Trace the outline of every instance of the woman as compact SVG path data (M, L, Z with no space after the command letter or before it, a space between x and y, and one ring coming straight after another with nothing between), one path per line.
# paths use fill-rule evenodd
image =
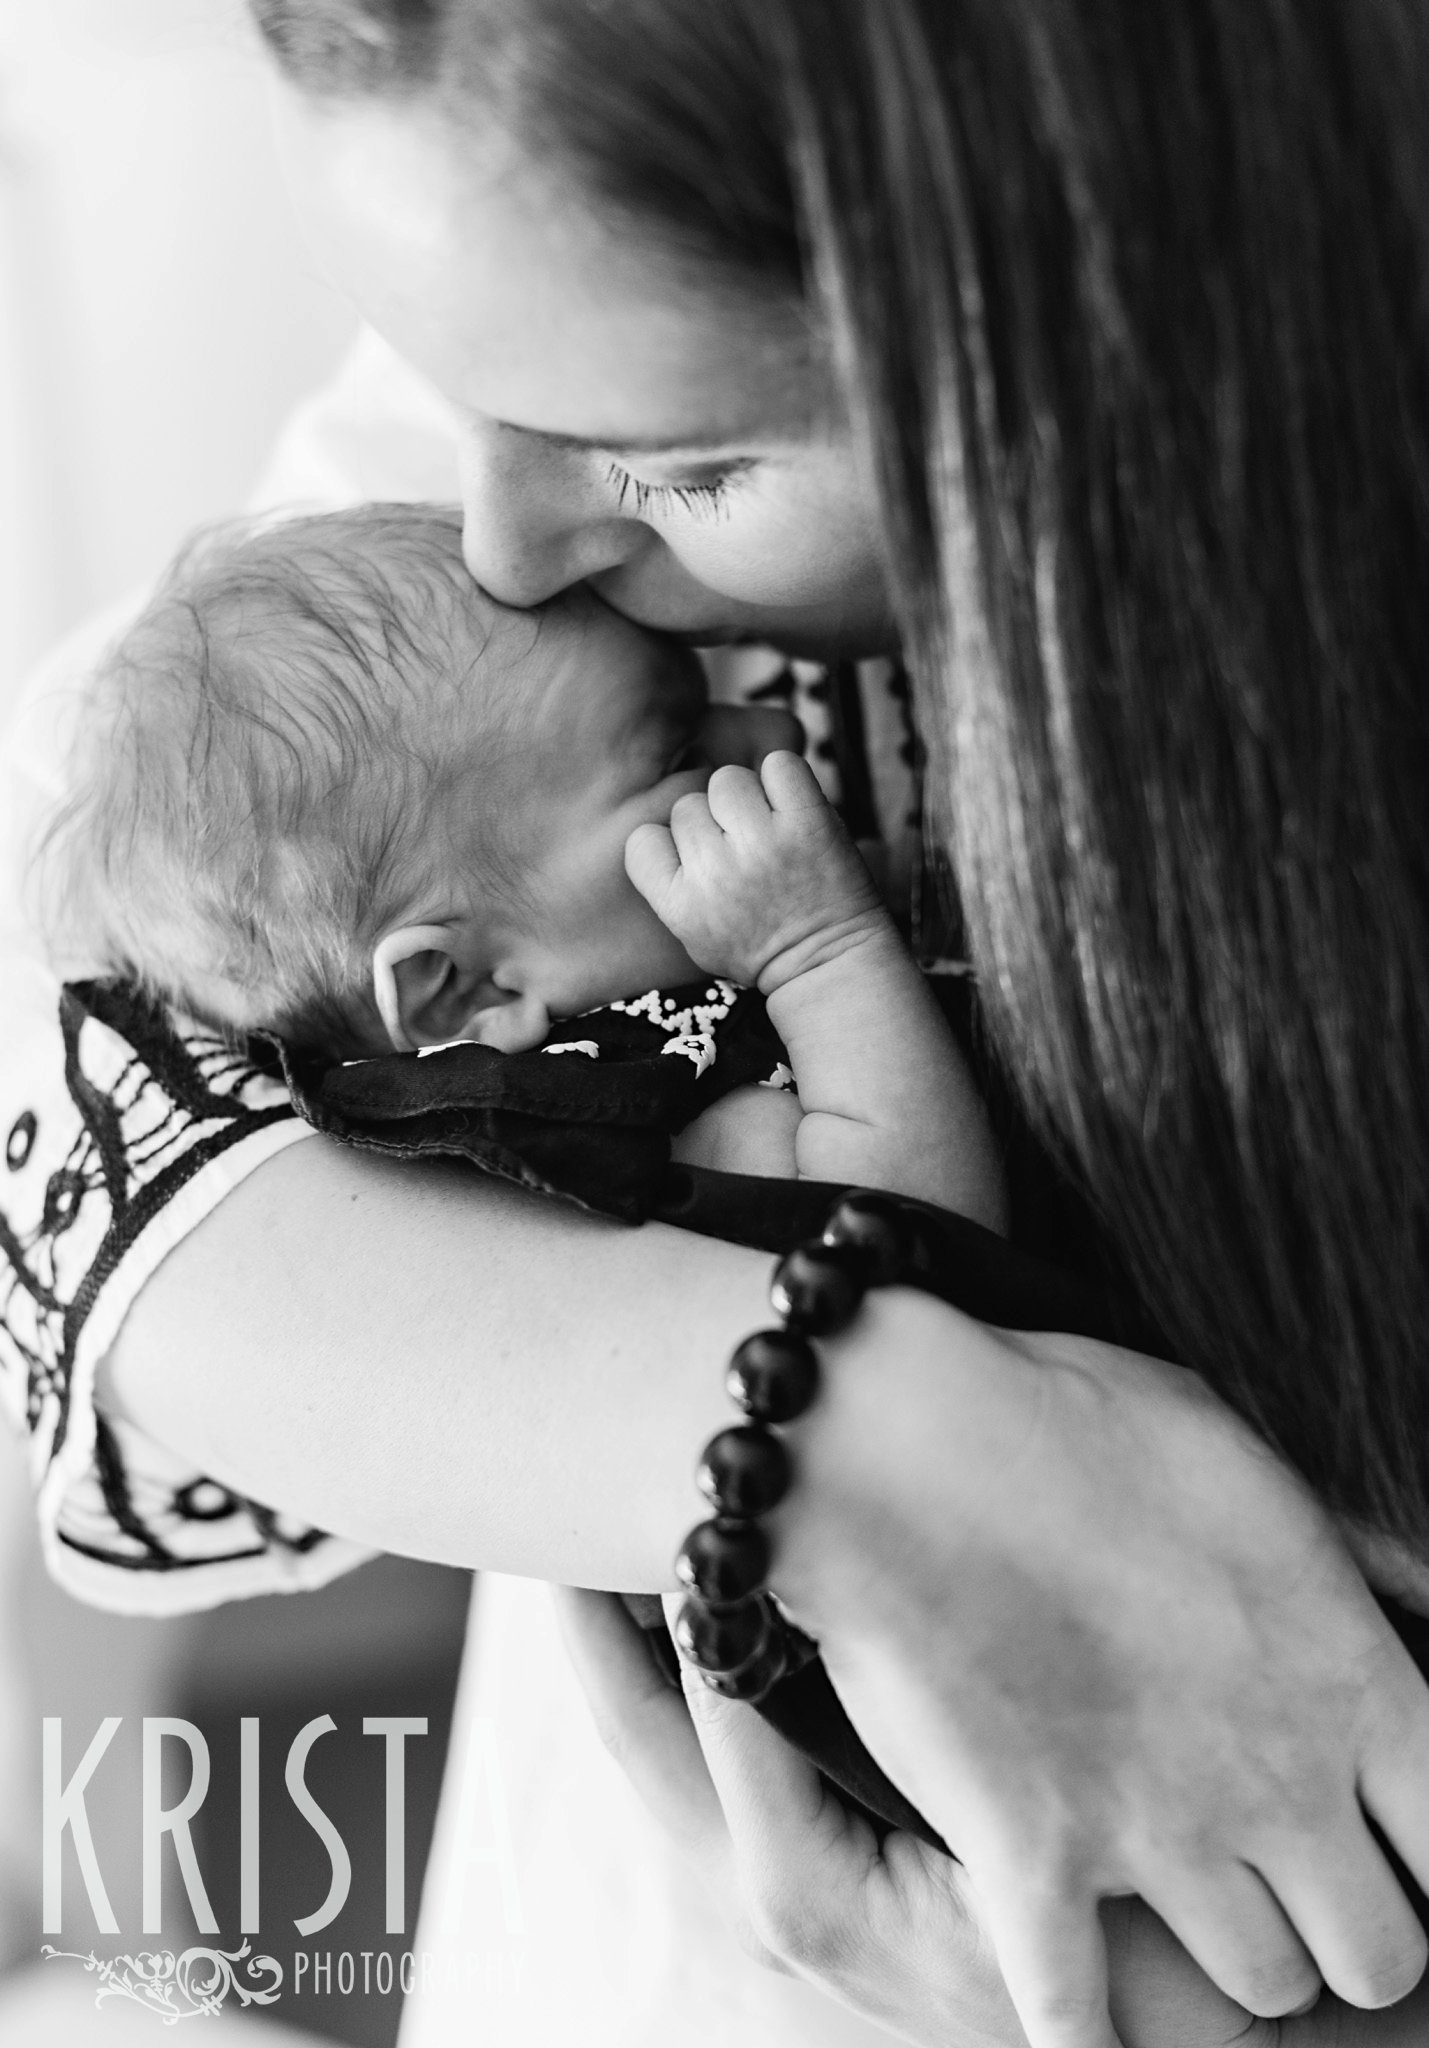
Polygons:
M327 243L373 318L463 411L469 561L498 597L527 604L584 575L631 616L705 640L756 632L798 652L885 648L897 608L945 751L953 841L988 1000L1018 1075L1076 1159L1178 1344L1349 1514L1411 1541L1423 1533L1421 1394L1405 1335L1420 1323L1423 1103L1417 1091L1420 849L1404 821L1423 736L1411 713L1416 452L1424 419L1392 277L1418 275L1408 206L1423 32L1403 0L1361 7L1351 31L1260 9L1015 8L693 6L274 4L261 11L302 97L296 140ZM1417 1979L1424 1944L1365 1821L1361 1799L1422 1881L1429 1873L1425 1695L1320 1513L1226 1412L1168 1373L1087 1343L1003 1339L923 1299L887 1293L828 1351L829 1391L800 1431L800 1483L780 1517L776 1586L816 1632L864 1737L965 1858L1004 1977L1035 2044L1107 2042L1097 1896L1140 1891L1215 1980L1255 2012L1290 2012L1324 1980L1353 2004L1383 2005ZM716 1363L763 1311L764 1260L663 1232L621 1239L471 1188L275 1140L282 1108L251 1082L230 1144L197 1160L188 1209L114 1238L80 1368L100 1369L99 1493L137 1433L309 1530L589 1584L659 1587L688 1518L687 1464L722 1414ZM1333 417L1384 556L1340 529L1317 438L1330 335L1395 392L1392 435L1335 357ZM57 1042L39 981L6 1086L39 1088ZM931 2029L916 1981L850 1989L899 2027ZM1359 296L1322 305L1304 239L1353 267ZM128 1074L112 1043L141 1026L111 1009L69 1023ZM958 1881L915 1870L926 1953ZM209 1568L255 1578L278 1539L250 1512L251 1544ZM54 1491L89 1472L83 1432L62 1439ZM1340 670L1350 646L1372 675L1350 725ZM141 1563L164 1538L119 1489ZM161 1087L170 1041L150 1039L145 1086ZM1266 78L1287 90L1255 150ZM1281 702L1287 669L1325 686ZM1325 797L1331 759L1356 801ZM1325 1391L1298 1399L1302 1358Z

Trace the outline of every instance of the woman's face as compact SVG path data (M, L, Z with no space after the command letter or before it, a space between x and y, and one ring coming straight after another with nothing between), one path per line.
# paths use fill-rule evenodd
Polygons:
M366 104L334 111L292 105L287 124L298 191L336 276L371 321L455 406L461 420L466 556L474 575L501 602L529 606L582 579L633 620L706 644L743 638L771 641L795 653L856 655L890 650L894 640L871 485L799 306L707 275L700 282L607 224L596 223L559 179L496 138L458 140L436 116Z

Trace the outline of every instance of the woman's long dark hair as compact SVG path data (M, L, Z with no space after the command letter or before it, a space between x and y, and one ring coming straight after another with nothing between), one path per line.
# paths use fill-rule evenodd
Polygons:
M1419 0L603 0L254 0L267 34L309 91L480 93L567 157L601 199L694 256L823 292L847 340L853 400L877 447L889 543L986 1008L1011 1075L1077 1167L1182 1355L1287 1453L1332 1504L1422 1541L1429 1531L1429 770L1429 13Z

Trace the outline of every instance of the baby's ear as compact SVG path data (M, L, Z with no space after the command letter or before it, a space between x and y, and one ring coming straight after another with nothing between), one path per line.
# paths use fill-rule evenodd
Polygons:
M468 934L460 926L415 925L385 933L373 951L374 996L390 1041L398 1052L463 1040L474 1040L508 1052L529 1050L542 1041L550 1026L545 1005L527 993L499 988Z

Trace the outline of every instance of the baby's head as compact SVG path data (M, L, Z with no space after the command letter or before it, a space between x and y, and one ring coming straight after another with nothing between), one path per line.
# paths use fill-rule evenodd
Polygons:
M626 879L622 851L638 823L667 820L677 796L706 782L710 768L684 766L707 708L702 672L689 651L634 627L582 588L530 612L497 606L468 575L456 515L424 505L375 505L332 514L213 530L187 548L148 608L102 662L85 706L73 795L41 855L52 930L68 961L127 975L230 1032L263 1028L346 1057L469 1037L512 1051L539 1043L551 1018L694 975L694 966ZM756 752L789 737L770 732Z

